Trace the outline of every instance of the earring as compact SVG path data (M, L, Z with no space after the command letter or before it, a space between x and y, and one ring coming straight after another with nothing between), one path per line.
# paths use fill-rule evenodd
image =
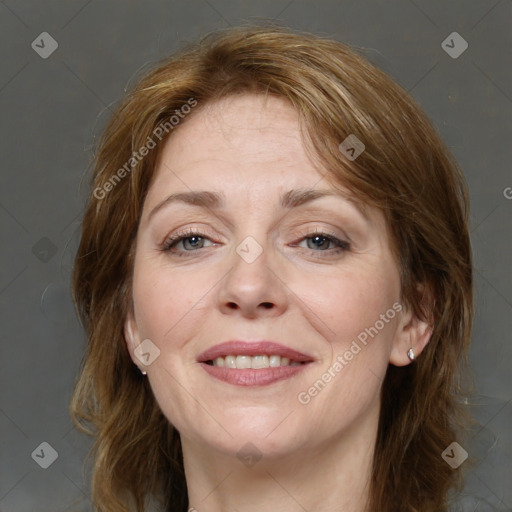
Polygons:
M415 359L415 354L413 349L411 348L410 348L407 353L407 355L410 361L414 361Z
M138 367L142 375L145 376L147 375L147 372L143 370L139 367Z

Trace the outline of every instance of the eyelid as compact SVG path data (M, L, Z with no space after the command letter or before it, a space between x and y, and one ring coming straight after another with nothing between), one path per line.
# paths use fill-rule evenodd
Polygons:
M214 237L210 232L209 234L207 229L196 227L189 226L182 229L178 228L178 229L165 236L162 242L158 244L161 251L165 251L169 250L170 246L174 243L193 236L199 236L209 240L213 243L217 244L220 243L214 239L218 237Z
M326 254L330 252L335 252L338 250L347 251L351 249L352 243L349 237L341 236L326 229L318 227L312 230L307 230L294 242L289 245L293 246L297 246L301 242L309 238L313 238L315 236L321 236L332 241L337 244L337 248L333 249L329 251L314 251L311 249L309 250L315 253L320 253L325 252Z
M335 253L348 251L352 249L352 240L343 232L339 234L329 227L317 225L309 227L305 226L297 226L300 236L295 236L294 241L287 244L291 247L296 247L308 252L316 254L323 253L322 257L334 256ZM201 249L205 249L208 247L218 246L223 244L217 239L223 238L212 234L209 228L203 225L199 226L189 224L175 229L162 240L158 245L159 250L163 252L170 252L176 255L183 255L187 253L201 252ZM316 250L299 246L300 243L316 236L321 236L332 242L336 247L324 250ZM194 236L202 238L209 241L212 245L205 247L200 247L195 250L173 249L185 240Z
M326 226L319 226L318 224L310 228L302 226L300 228L300 233L301 239L313 235L325 235L345 242L350 245L352 244L352 239L347 235L345 231L339 230L337 232L331 228Z

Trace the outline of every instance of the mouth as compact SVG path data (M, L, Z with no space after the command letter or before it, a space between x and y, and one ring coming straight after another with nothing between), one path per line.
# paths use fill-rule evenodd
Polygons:
M231 341L214 346L203 353L198 357L198 361L210 376L234 385L249 386L258 386L270 384L291 377L301 371L308 365L314 361L313 357L277 343L264 341L254 342Z
M271 367L292 366L307 364L306 362L300 362L275 354L270 355L264 354L253 356L242 355L229 355L224 357L220 356L213 360L206 361L206 364L213 366L237 369L263 369Z

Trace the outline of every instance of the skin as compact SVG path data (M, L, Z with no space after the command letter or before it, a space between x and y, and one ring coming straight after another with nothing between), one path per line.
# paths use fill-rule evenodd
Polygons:
M407 365L407 349L412 348L418 356L430 337L429 327L404 308L386 324L308 404L299 403L298 394L309 389L362 332L400 301L399 270L391 250L387 228L381 212L366 206L363 213L350 198L350 192L327 182L308 157L300 134L297 113L284 99L245 94L208 105L185 120L166 142L144 205L137 238L133 280L133 313L126 319L125 338L134 363L145 370L158 404L181 435L190 505L200 512L273 510L288 511L312 510L358 512L365 510L380 407L379 393L388 364ZM290 379L259 387L235 386L213 378L197 362L198 355L211 346L231 340L274 340L312 356L315 361ZM222 209L164 201L170 194L193 191L222 192L226 200ZM324 197L290 209L282 209L279 198L286 190L299 189L337 191L338 196ZM133 351L146 338L159 348L161 354L145 368ZM249 264L235 251L238 245L250 235L263 250L256 260ZM166 252L161 248L167 238L197 230L204 235L202 239L186 239ZM263 457L249 468L236 455L247 442L253 443L248 450ZM349 249L336 251L336 243L309 238L323 232L350 243Z

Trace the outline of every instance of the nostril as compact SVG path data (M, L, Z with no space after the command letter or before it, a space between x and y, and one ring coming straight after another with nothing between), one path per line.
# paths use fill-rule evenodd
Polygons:
M261 304L264 308L269 309L273 307L273 304L269 302L265 302Z

